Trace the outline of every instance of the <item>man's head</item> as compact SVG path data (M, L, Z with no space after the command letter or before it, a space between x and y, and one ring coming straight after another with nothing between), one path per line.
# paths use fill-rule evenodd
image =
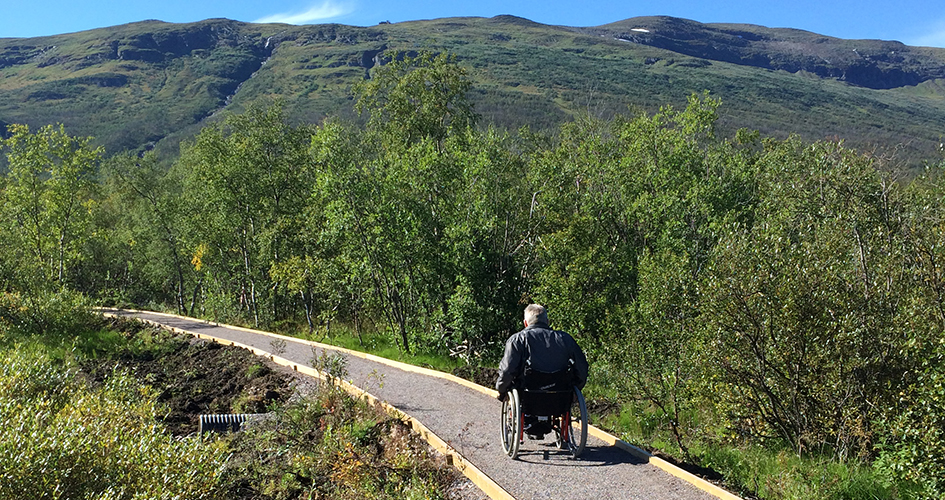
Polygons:
M530 304L525 308L524 315L524 320L525 326L548 326L549 322L546 310L544 306L537 304Z

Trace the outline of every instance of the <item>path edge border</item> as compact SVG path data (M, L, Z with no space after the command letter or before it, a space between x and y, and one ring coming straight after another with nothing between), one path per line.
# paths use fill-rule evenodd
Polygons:
M415 433L446 458L447 463L456 469L493 500L515 500L515 498L491 478L466 459L456 450L417 419L349 382L339 378L333 377L311 367L302 365L264 350L237 342L170 326L142 318L134 318L139 321L180 334L187 335L221 344L247 349L256 355L264 357L276 364L292 369L296 372L335 384L353 396L381 408L391 416L407 423ZM292 337L287 337L269 332L248 329L231 325L223 325L205 320L158 312L120 309L127 312L153 314L192 320L268 336L274 336L309 344L325 349L341 349L352 353L357 352ZM104 317L114 317L119 316L108 312L99 311ZM380 362L387 359L374 356Z
M208 324L305 344L322 349L333 350L404 370L450 381L492 397L497 397L497 391L448 373L413 365L367 353L284 335L168 313L128 309L117 309L128 312L152 314L202 322ZM354 385L341 381L349 392L381 406L393 414L402 416L411 423L415 430L436 449L448 457L448 461L494 500L515 499L500 486L417 420ZM721 500L743 500L741 497L623 440L593 425L588 425L588 434L627 452ZM142 320L160 327L202 338L212 339L245 348L285 366L293 367L298 371L319 373L310 375L325 380L325 376L316 371L259 349L204 334L190 332L148 321ZM487 491L494 486L497 497ZM479 484L477 478L485 478L484 486ZM476 474L476 479L467 474L467 470Z

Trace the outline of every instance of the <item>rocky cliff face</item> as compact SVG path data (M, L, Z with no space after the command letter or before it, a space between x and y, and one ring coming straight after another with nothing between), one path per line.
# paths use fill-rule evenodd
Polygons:
M135 149L158 140L173 131L200 121L225 105L229 97L265 63L275 47L257 31L245 29L245 23L220 19L188 24L176 24L148 21L78 33L26 39L0 39L0 94L0 118L9 123L27 123L37 126L48 123L65 123L74 134L98 136L112 150Z
M704 24L683 19L664 17L640 17L594 28L581 28L582 31L664 49L694 57L793 73L805 72L825 78L833 78L858 86L874 89L889 89L920 84L925 81L945 77L945 49L928 49L910 47L895 41L837 39L799 30L734 24Z
M212 20L206 22L182 25L151 21L129 24L116 29L100 29L82 33L81 44L77 44L76 35L65 35L13 40L9 43L0 43L0 69L11 66L33 64L40 68L59 66L68 71L74 71L112 61L133 61L157 64L167 63L181 57L202 57L212 51L227 48L238 50L261 61L271 53L264 40L242 34L239 28L242 23L226 20Z

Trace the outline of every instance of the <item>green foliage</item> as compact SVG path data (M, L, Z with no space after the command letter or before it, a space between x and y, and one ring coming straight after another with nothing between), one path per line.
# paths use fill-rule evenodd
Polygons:
M89 300L81 294L68 290L51 292L41 292L36 294L4 293L0 294L0 340L7 345L32 339L53 345L76 337L88 331L92 318Z
M187 244L185 220L186 206L183 199L179 180L160 164L155 154L149 153L142 156L122 155L112 157L103 168L102 193L98 222L99 227L110 227L106 238L98 239L101 243L94 249L97 255L108 256L86 266L87 272L103 278L90 286L89 292L110 305L152 301L156 303L174 303L178 313L186 313L193 305L195 288L199 286L189 261L191 257Z
M912 286L916 292L904 306L903 322L907 325L904 355L908 356L912 371L894 401L887 403L879 423L884 432L880 444L879 465L889 470L894 477L916 483L916 498L940 498L945 490L945 401L945 339L943 333L945 276L940 265L943 249L942 217L945 211L942 201L943 178L940 165L911 186L911 209L904 218L904 231L908 245L907 264L912 272Z
M7 257L16 271L16 286L24 288L46 287L55 282L64 287L72 269L77 263L88 256L83 254L83 243L91 237L90 218L93 202L94 177L102 150L91 146L89 138L81 139L68 136L63 127L46 126L32 134L27 126L11 125L9 129L10 137L3 141L7 156L9 172L3 193L4 231L8 237Z
M254 109L244 115L233 116L220 125L209 126L200 133L193 144L186 145L176 167L185 196L183 209L187 215L182 224L187 230L191 262L202 283L200 292L212 298L201 305L214 307L207 312L217 317L235 317L240 310L248 313L256 325L279 314L283 297L278 285L268 281L268 270L290 257L296 249L291 246L302 225L303 203L308 194L309 173L304 155L308 133L306 127L294 127L287 123L280 107L276 105L267 109Z
M894 478L915 484L914 498L931 499L940 498L945 489L945 428L945 374L941 353L930 358L914 382L902 395L900 401L901 409L886 418L887 433L879 447L881 451L877 466L890 472Z
M226 455L224 449L214 444L206 444L195 438L177 439L165 433L155 418L160 411L155 402L156 396L129 376L116 373L100 388L90 388L78 381L71 372L54 366L51 360L35 352L13 350L4 352L0 361L0 416L4 423L0 431L0 497L59 498L108 498L123 499L220 498L219 484Z
M311 361L312 367L334 379L343 379L348 376L347 365L347 358L343 355L325 350L319 351L316 347L312 347L313 357Z
M287 499L292 498L324 497L346 499L375 498L387 499L414 498L444 499L444 493L453 480L452 472L438 463L427 447L411 434L407 426L378 412L361 401L353 399L329 384L321 384L314 394L290 404L278 412L274 422L257 426L234 437L231 445L234 452L225 474L230 490L250 494L255 498Z
M400 53L392 52L385 55L392 61L372 71L371 78L355 84L354 91L358 97L354 108L360 113L370 112L369 128L378 131L388 147L401 147L426 139L441 141L450 135L460 134L475 124L476 118L467 96L472 84L466 75L466 70L456 64L456 57L446 54L434 55L425 51L414 57Z
M902 382L905 375L901 324L894 321L905 286L896 219L890 214L898 202L895 187L885 183L866 159L829 142L806 146L792 141L771 145L760 161L760 198L752 225L733 224L719 243L706 290L706 316L715 335L711 354L721 367L720 384L715 386L722 403L738 402L726 410L737 432L760 437L777 436L792 444L798 452L830 446L839 456L871 454L873 409L889 401L888 385Z
M572 126L552 155L542 158L542 179L549 184L539 195L539 211L549 214L538 249L540 266L535 291L538 299L551 306L558 325L581 335L599 360L623 375L610 378L624 398L648 402L672 431L677 447L685 454L696 391L693 385L706 371L698 356L703 350L703 330L698 290L711 248L716 244L718 221L745 218L752 186L746 153L724 143L713 143L712 136L718 100L693 95L685 111L664 108L659 114L616 122L612 131L589 123L580 129Z
M314 194L328 214L324 234L339 243L333 259L335 269L350 269L351 284L370 284L370 293L351 294L380 310L405 352L411 351L411 334L429 329L429 321L440 317L455 286L448 230L455 224L455 199L464 192L463 171L455 153L461 150L474 119L466 94L470 84L462 70L445 55L422 54L416 58L405 57L402 61L394 60L357 88L359 107L371 112L368 134L352 149L350 139L341 139L339 126L328 124L314 136L310 151L321 179ZM382 147L376 150L370 146L372 137L382 137ZM362 151L375 152L373 156L365 157Z

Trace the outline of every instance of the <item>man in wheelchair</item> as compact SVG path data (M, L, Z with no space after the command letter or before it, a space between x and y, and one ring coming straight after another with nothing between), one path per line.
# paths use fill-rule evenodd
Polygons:
M540 439L552 430L552 423L546 415L559 413L554 408L570 404L574 386L581 390L587 381L589 366L584 353L568 333L550 328L546 308L537 304L529 304L524 311L524 329L510 337L506 343L504 355L499 367L499 373L496 385L499 400L505 402L512 388L518 389L523 395L534 394L529 400L523 419L524 431L531 439ZM567 400L559 401L562 397Z

